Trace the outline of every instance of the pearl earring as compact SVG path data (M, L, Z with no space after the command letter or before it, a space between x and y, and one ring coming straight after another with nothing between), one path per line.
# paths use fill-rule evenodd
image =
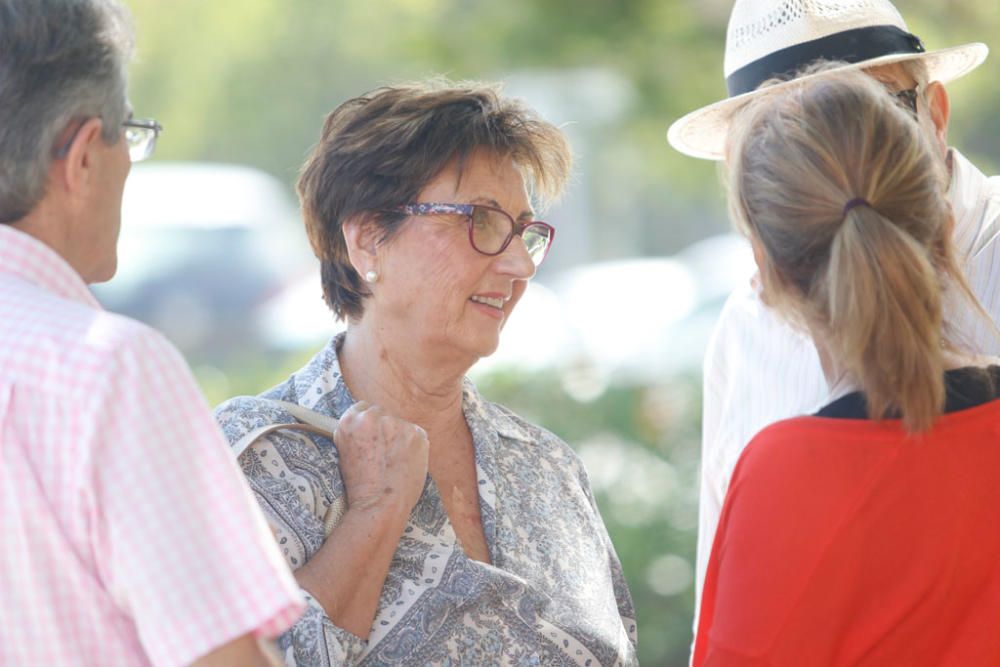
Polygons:
M368 270L365 275L365 280L369 283L375 283L378 279L378 273L373 270Z

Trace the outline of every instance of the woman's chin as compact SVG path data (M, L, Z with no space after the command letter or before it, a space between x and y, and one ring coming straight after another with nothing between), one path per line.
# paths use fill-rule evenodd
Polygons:
M491 338L484 338L477 340L475 345L470 347L470 351L476 358L476 360L488 357L494 354L497 350L499 346L499 336L497 335Z
M480 359L488 357L494 354L498 350L500 339L499 330L491 332L483 332L476 336L474 340L469 340L467 345L462 348L467 350L473 359L472 364Z

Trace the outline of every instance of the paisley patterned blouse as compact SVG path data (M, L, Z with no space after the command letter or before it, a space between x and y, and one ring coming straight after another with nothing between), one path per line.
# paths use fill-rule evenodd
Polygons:
M363 640L334 625L317 602L306 593L308 608L301 620L282 637L279 645L287 664L305 667L336 665L420 665L603 666L636 664L636 631L632 601L619 562L595 504L582 463L564 441L480 397L471 383L466 379L462 407L474 441L481 516L492 565L469 559L459 544L435 485L430 476L402 535L385 582L369 639ZM323 523L329 508L345 502L336 449L330 439L282 430L267 437L241 456L240 464L277 537L288 564L295 570L316 553L332 527ZM287 381L256 398L237 397L219 407L216 414L231 444L258 426L295 421L271 399L286 400L337 418L355 401L340 374L337 353L344 336L339 335Z

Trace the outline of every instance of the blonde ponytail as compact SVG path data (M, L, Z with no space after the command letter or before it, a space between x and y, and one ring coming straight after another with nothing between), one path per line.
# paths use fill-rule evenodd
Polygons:
M842 366L864 390L870 415L878 419L901 414L908 431L922 431L928 429L944 407L944 363L941 344L942 304L939 277L926 249L912 237L872 208L858 207L849 212L831 244L829 260L818 293L825 291L827 328L833 334L828 337L832 352Z
M809 79L796 88L762 93L746 108L732 128L727 159L731 212L738 227L751 239L760 258L762 295L766 303L821 337L836 364L865 392L871 418L901 417L909 432L926 431L945 406L945 351L953 348L943 327L945 286L955 287L982 312L956 263L950 239L952 219L947 197L948 173L929 133L881 85L861 72L842 70Z

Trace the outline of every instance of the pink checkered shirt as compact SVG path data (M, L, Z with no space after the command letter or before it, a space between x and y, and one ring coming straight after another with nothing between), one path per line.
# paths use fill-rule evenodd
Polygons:
M102 310L74 270L45 244L6 225L0 225L0 665L185 665L245 633L273 637L291 625L303 609L299 591L182 357L164 338L144 325Z

